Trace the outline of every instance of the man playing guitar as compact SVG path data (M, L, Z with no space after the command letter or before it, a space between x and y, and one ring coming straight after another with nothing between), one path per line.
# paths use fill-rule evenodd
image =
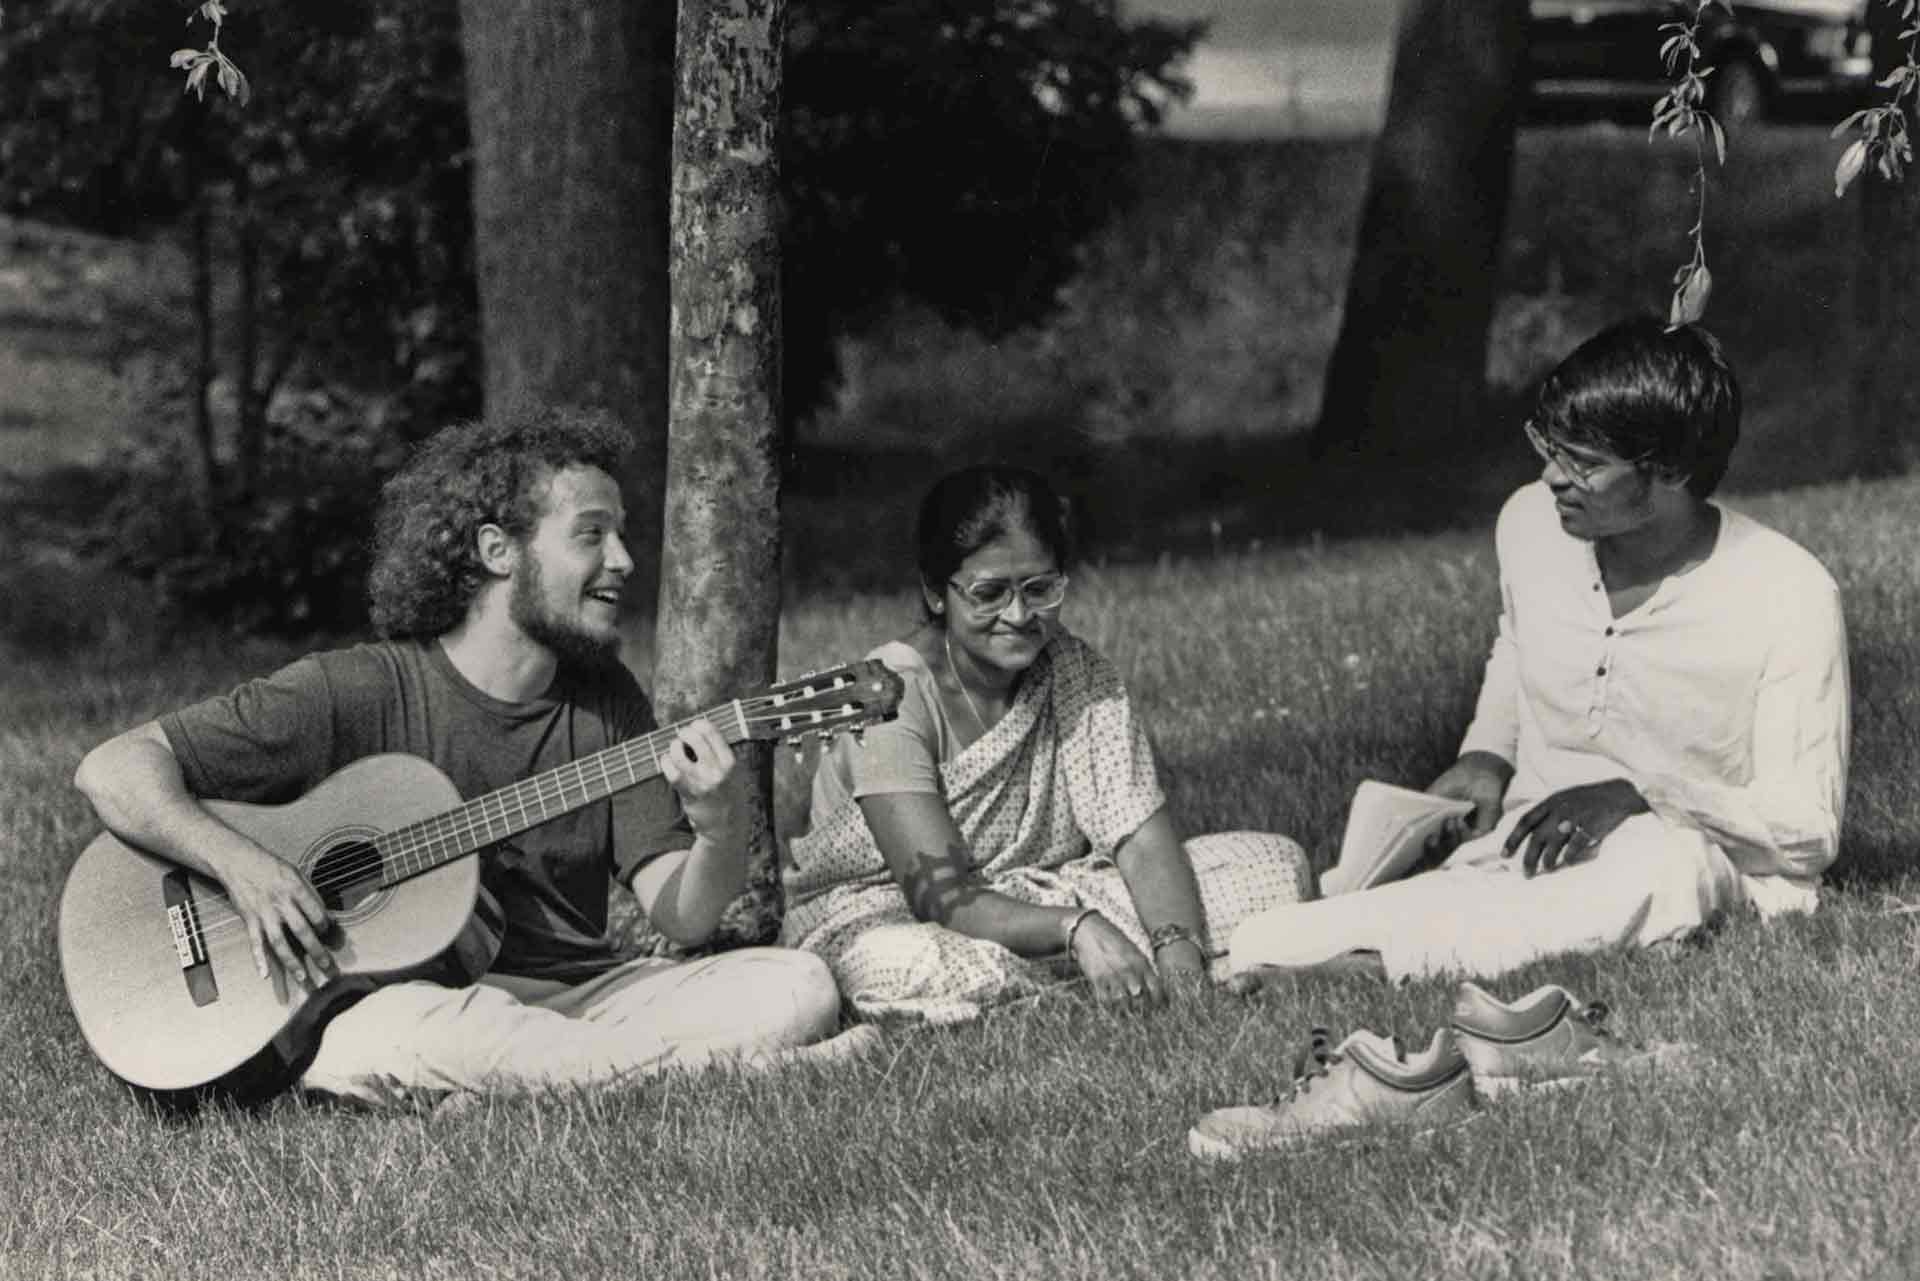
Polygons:
M648 699L618 656L620 595L633 566L622 537L624 510L617 482L627 437L602 417L539 410L446 429L426 443L383 490L369 595L380 641L306 656L271 675L124 732L91 751L74 779L114 837L219 883L239 963L243 929L257 974L299 997L338 988L337 919L346 906L315 887L326 883L221 820L202 800L288 803L351 763L382 753L408 753L438 766L464 799L482 796L656 730ZM746 876L746 819L727 738L703 717L659 738L658 778L614 792L480 848L478 906L458 939L423 976L383 982L338 1011L291 1065L305 1088L374 1102L403 1094L533 1089L619 1080L672 1067L846 1057L873 1037L871 1028L840 1035L836 985L817 956L777 948L748 948L688 961L622 957L608 929L610 873L631 886L652 925L673 942L694 946L709 938Z

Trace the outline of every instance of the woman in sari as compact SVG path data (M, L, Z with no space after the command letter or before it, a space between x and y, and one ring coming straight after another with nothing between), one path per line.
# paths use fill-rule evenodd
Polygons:
M867 731L863 744L842 739L822 761L813 782L810 830L792 844L783 941L823 956L855 1010L864 1017L956 1022L975 1017L989 1004L1038 993L1078 971L1102 1002L1154 1002L1223 966L1223 944L1240 921L1267 908L1313 897L1311 866L1299 846L1284 836L1240 831L1181 841L1160 788L1148 739L1113 665L1061 626L1070 549L1064 505L1039 475L1010 467L974 467L945 477L924 498L917 531L924 624L871 652L905 680L898 718Z

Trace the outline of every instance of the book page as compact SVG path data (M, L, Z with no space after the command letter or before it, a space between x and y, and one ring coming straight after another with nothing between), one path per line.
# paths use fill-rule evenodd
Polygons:
M1350 809L1337 864L1320 877L1322 897L1365 889L1402 876L1423 855L1425 840L1451 816L1470 814L1472 802L1444 798L1375 780L1360 782Z

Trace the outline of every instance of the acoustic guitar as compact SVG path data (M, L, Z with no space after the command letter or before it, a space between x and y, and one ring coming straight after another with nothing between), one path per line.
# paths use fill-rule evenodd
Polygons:
M473 912L480 880L477 853L502 840L652 778L680 723L615 746L464 803L445 773L420 757L390 753L355 761L285 806L206 801L213 814L300 871L326 902L337 928L328 937L337 976L315 992L291 983L272 965L269 978L258 977L244 924L219 884L104 833L86 846L67 877L58 913L59 954L70 1004L90 1049L109 1070L130 1084L163 1093L222 1086L270 1049L287 1062L313 1046L327 1015L374 987L417 971L456 945ZM903 690L899 677L875 659L786 681L703 713L731 744L751 740L801 743L893 717Z

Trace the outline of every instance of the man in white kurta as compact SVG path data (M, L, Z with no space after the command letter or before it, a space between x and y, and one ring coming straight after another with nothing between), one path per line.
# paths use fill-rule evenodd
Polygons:
M1764 914L1813 907L1820 875L1836 857L1847 772L1849 721L1846 646L1838 589L1820 563L1788 538L1700 494L1700 474L1635 508L1634 471L1656 486L1684 480L1682 471L1629 460L1606 439L1565 429L1593 387L1553 390L1550 379L1542 405L1562 409L1560 440L1529 429L1546 462L1542 477L1507 502L1496 530L1503 612L1459 763L1430 790L1480 800L1485 814L1439 870L1369 890L1272 910L1247 920L1230 940L1234 969L1307 968L1360 954L1396 979L1427 974L1497 974L1550 954L1658 944L1684 937L1726 910L1749 904ZM1635 575L1619 540L1658 534L1656 508L1671 514L1670 572ZM1614 365L1679 340L1652 330L1614 343ZM1584 382L1633 382L1605 364ZM1718 347L1694 329L1696 344L1719 362ZM1706 469L1708 491L1726 462Z

